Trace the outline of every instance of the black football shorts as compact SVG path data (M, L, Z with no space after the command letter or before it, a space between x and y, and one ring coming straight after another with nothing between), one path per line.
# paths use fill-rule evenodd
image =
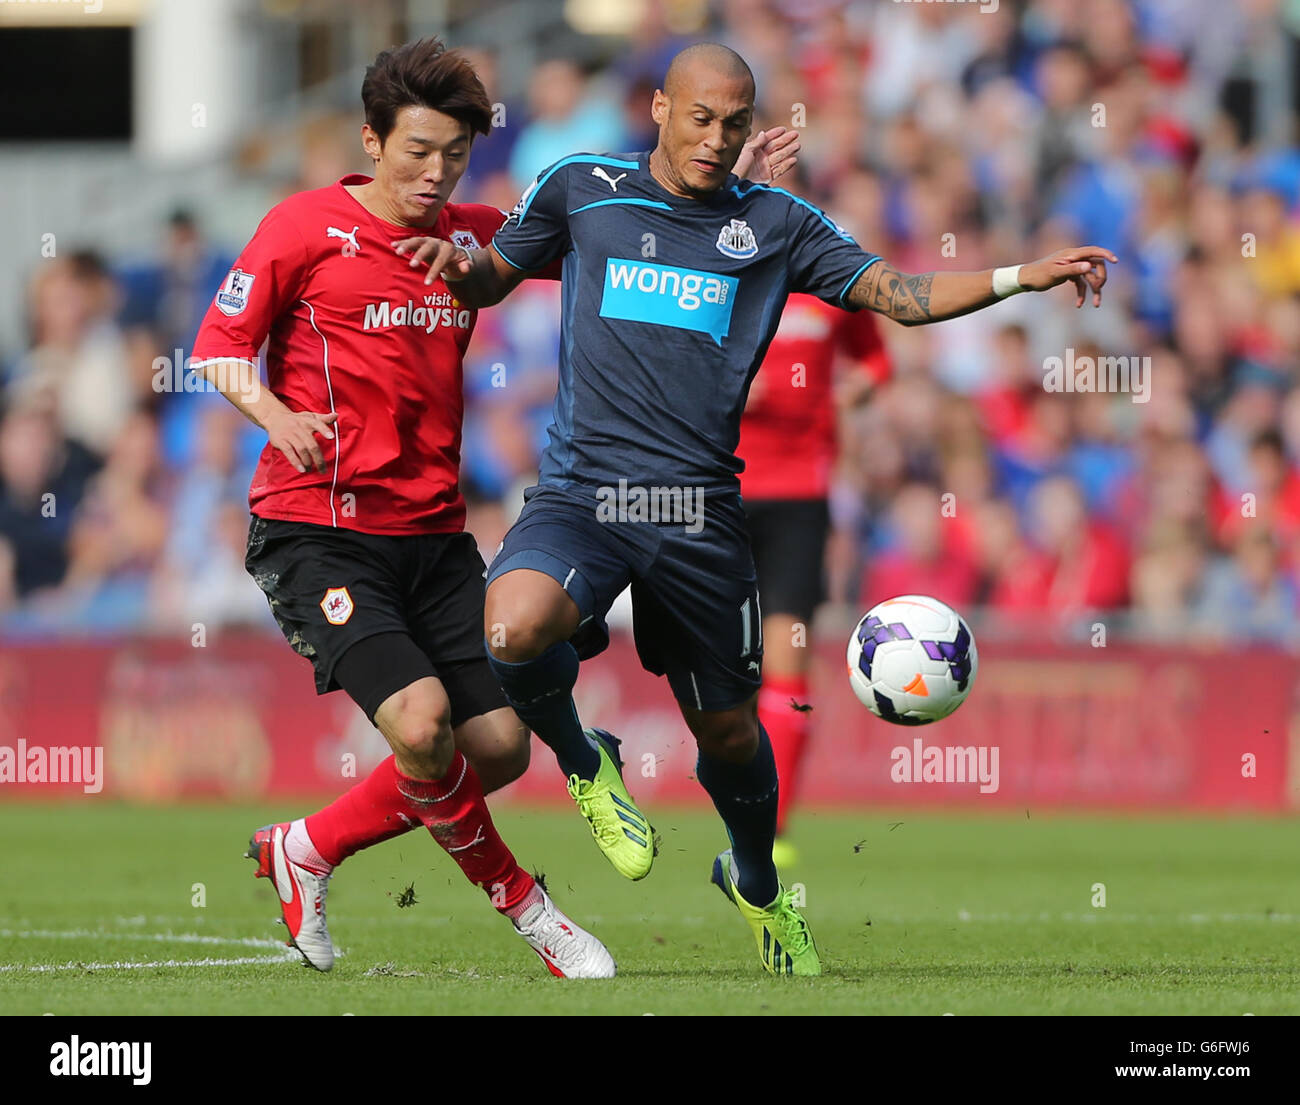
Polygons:
M244 565L267 597L274 617L292 648L312 663L318 695L344 688L373 721L375 711L389 695L421 677L435 676L443 682L451 702L452 725L507 704L487 663L483 639L484 565L473 536L465 532L398 536L367 534L347 529L252 516Z

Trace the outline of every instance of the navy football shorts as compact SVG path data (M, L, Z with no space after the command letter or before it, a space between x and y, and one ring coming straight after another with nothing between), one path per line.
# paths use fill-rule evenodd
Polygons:
M734 708L754 695L761 684L762 634L756 575L739 494L723 492L705 499L700 525L639 521L600 520L596 499L572 490L546 486L530 488L522 511L488 569L487 583L510 571L523 568L542 572L557 580L579 607L581 622L572 640L581 660L599 654L610 642L605 616L616 597L631 583L635 642L642 666L655 675L666 675L675 698L685 706L714 711Z

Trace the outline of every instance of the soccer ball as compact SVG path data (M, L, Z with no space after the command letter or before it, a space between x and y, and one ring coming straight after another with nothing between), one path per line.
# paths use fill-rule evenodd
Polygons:
M922 595L904 595L878 603L858 623L848 643L847 658L850 684L857 698L878 717L900 725L924 725L948 716L967 698L977 672L978 656L972 633L957 612L937 599Z

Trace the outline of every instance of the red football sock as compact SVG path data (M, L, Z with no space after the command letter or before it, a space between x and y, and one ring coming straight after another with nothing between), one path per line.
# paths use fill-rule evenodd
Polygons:
M398 772L391 754L368 776L328 806L305 819L307 832L321 857L331 865L336 865L359 850L409 831L421 823L420 807L397 790Z
M500 912L513 916L517 907L530 899L535 885L534 878L521 868L493 825L477 775L459 750L453 758L445 777L436 781L413 780L397 772L398 787L439 844L458 865L469 880L483 889Z
M779 782L777 833L784 834L789 810L798 786L798 774L809 731L808 713L794 708L791 704L792 699L802 706L807 703L807 681L805 676L785 677L765 675L759 698L758 710L760 722L767 732L772 746Z

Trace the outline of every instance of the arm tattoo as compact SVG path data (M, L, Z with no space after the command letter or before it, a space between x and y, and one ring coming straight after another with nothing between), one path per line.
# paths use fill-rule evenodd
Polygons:
M849 293L848 302L855 307L871 309L906 325L913 325L930 321L933 317L930 306L930 299L934 273L927 273L909 276L901 273L882 260L866 269Z

